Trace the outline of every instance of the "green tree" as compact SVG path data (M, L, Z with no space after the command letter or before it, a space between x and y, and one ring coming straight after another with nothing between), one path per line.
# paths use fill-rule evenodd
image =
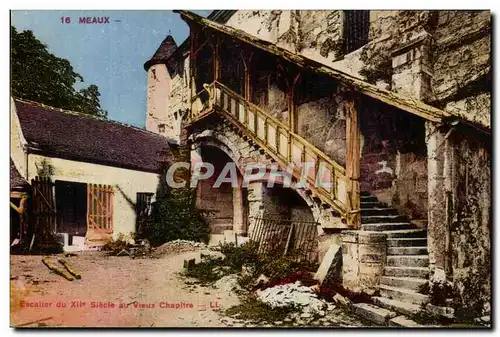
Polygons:
M107 116L107 111L101 108L99 100L100 93L97 86L93 84L86 88L77 91L74 87L76 83L83 82L83 78L80 74L76 73L68 60L60 58L49 52L46 45L36 38L31 30L17 32L16 28L11 25L11 94L16 97L32 100L56 107L101 116Z

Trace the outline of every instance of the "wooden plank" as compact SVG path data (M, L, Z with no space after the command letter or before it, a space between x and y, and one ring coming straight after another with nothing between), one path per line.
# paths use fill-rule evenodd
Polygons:
M113 208L113 196L114 192L112 186L110 186L110 230L112 233L113 229L113 221L114 217Z
M356 229L361 228L360 203L359 176L360 178L360 133L358 117L358 113L356 109L354 100L351 97L346 103L346 125L347 155L346 165L347 193L347 222L349 227Z

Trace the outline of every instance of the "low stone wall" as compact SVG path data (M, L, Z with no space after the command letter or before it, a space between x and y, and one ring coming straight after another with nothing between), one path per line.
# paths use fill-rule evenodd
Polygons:
M343 265L342 270L343 286L351 291L373 293L378 290L381 277L383 273L386 261L386 235L380 232L360 231L346 231L341 234L342 240L342 251Z

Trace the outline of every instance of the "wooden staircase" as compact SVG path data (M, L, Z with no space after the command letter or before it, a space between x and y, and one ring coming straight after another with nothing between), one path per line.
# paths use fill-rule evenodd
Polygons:
M232 124L242 136L279 164L282 170L289 168L296 181L300 181L304 176L307 183L303 190L322 207L331 211L333 215L340 216L347 227L358 229L360 225L359 214L359 196L353 185L358 181L347 177L345 168L337 163L316 147L297 134L291 131L289 127L219 82L216 81L209 85L205 85L205 90L208 94L208 100L200 93L192 99L192 106L190 118L190 123L195 123L213 113L217 113ZM305 168L304 163L311 163Z

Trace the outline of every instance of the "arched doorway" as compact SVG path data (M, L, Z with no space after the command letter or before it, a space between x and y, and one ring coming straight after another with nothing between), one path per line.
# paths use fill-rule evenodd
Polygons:
M241 187L242 176L232 159L223 151L217 147L208 145L200 145L198 149L199 154L203 162L212 164L214 168L214 173L211 177L199 181L196 188L197 203L197 207L205 213L206 218L210 224L212 229L212 234L219 235L224 233L224 231L231 230L238 234L245 234L247 225L247 214L248 210L246 194L246 189ZM233 177L229 173L225 175L226 181L217 185L216 182L227 165L233 165L235 170L230 171L237 175ZM227 181L229 178L235 178L234 183Z

